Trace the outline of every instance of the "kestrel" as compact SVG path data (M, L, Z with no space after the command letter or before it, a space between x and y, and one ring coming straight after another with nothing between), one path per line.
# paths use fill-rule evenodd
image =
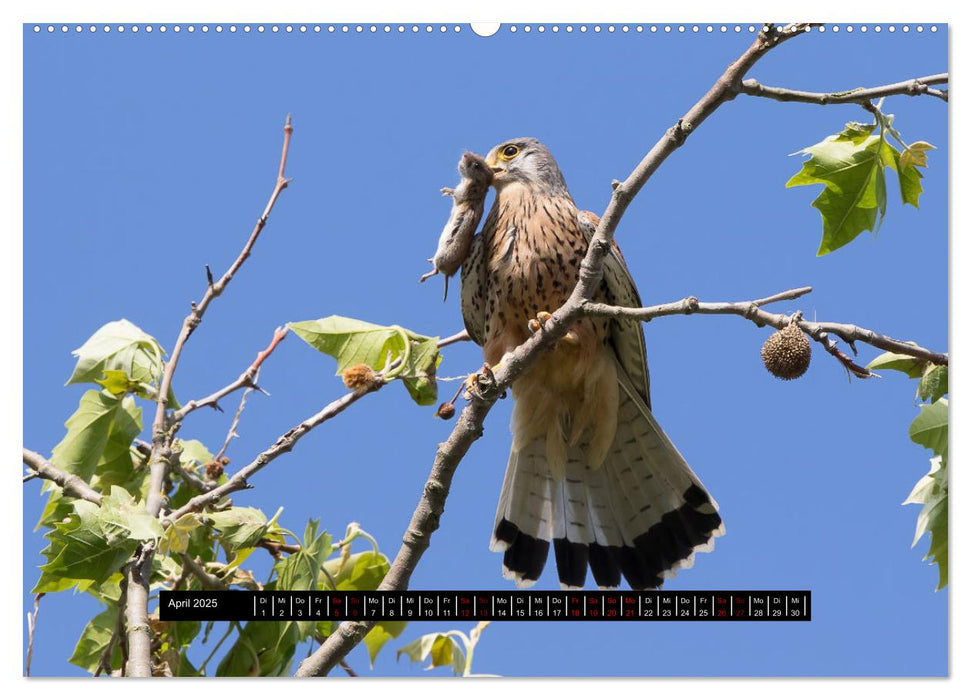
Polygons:
M623 575L633 589L655 588L682 568L692 567L695 551L710 551L724 530L717 505L651 414L645 343L640 321L585 317L513 384L512 448L503 482L490 549L504 553L503 575L523 588L534 584L544 568L552 541L560 583L563 588L583 588L588 565L599 588L617 588ZM480 234L476 236L462 270L461 300L465 327L484 351L485 360L493 366L530 336L530 321L562 306L577 283L580 266L597 223L595 215L578 211L555 159L544 145L531 137L504 142L492 149L485 160L494 173L495 200ZM619 248L615 246L605 261L603 280L595 300L627 306L642 305Z

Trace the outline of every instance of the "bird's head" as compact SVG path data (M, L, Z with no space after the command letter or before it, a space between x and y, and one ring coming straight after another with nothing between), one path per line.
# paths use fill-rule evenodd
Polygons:
M531 189L550 195L569 195L565 181L557 163L548 149L535 138L520 138L506 141L492 148L485 161L494 173L494 185L498 191L513 183L519 183Z

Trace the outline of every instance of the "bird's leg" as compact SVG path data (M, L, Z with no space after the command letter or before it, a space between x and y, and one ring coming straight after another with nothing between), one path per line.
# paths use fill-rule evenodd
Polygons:
M453 196L455 191L453 188L447 187L442 187L441 190L440 190L443 196Z
M488 392L495 387L495 379L493 368L486 361L480 371L469 375L465 382L465 397L467 401L473 398L481 400L485 400Z

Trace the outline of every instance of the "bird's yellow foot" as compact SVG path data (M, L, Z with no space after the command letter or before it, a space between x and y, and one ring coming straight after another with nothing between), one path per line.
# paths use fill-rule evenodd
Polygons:
M469 400L474 397L480 400L484 400L484 394L495 386L495 378L493 369L487 361L479 372L470 374L465 381L464 385L465 391L464 399Z
M544 328L546 322L552 318L552 314L546 311L538 311L536 317L528 321L528 327L531 333L534 334L538 332Z
M545 329L545 323L553 317L551 313L544 311L539 311L535 318L528 321L528 327L531 333L535 334ZM571 329L556 344L574 347L579 345L579 337L575 330Z

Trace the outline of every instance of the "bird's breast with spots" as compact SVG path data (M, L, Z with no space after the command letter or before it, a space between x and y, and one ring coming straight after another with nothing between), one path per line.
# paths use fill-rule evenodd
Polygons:
M554 311L564 303L574 288L587 244L579 227L576 207L570 199L535 196L522 187L511 192L503 191L497 198L483 232L486 238L489 297L487 302L493 335L497 332L513 335L510 340L523 341L528 333L526 323L541 311Z

